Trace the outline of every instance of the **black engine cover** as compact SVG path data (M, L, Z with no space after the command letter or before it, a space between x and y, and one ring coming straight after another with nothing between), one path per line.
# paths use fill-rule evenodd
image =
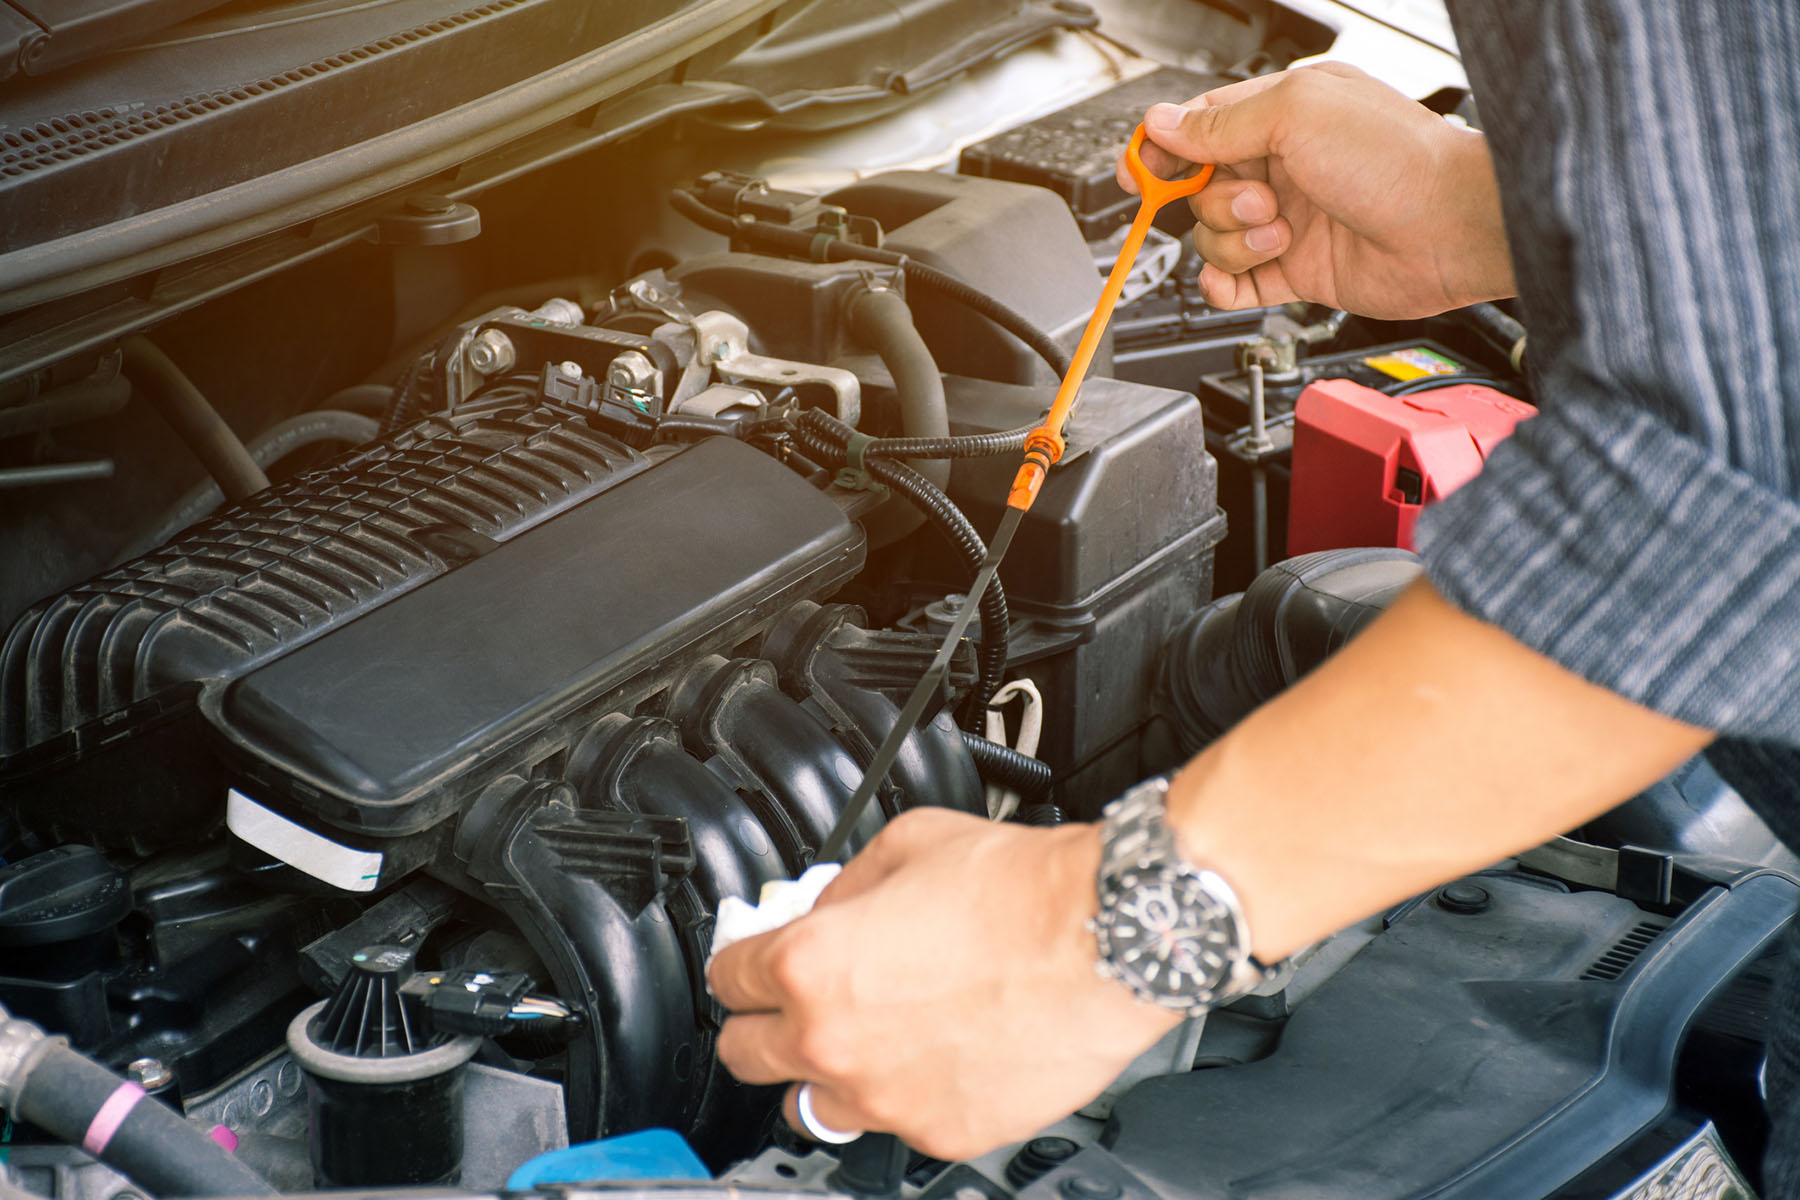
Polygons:
M221 816L226 781L206 746L193 704L202 683L231 680L365 614L650 467L648 458L588 426L583 413L518 401L478 405L419 423L255 495L157 549L33 607L0 642L0 790L27 821L49 834L108 844L178 845Z
M354 833L383 837L417 833L454 812L494 777L523 772L567 750L583 729L605 713L627 709L667 684L672 667L741 642L793 601L827 592L861 567L863 537L834 504L776 461L740 442L719 437L698 443L524 536L202 698L204 715L223 736L240 790Z

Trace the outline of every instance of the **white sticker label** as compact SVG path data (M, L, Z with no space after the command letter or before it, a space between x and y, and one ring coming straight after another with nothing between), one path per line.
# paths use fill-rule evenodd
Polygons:
M320 880L347 891L370 892L377 888L384 858L380 852L356 850L333 841L253 801L234 788L228 792L227 827L237 837L268 854Z

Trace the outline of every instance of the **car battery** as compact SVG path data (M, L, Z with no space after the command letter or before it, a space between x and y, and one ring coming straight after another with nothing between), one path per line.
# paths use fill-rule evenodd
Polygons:
M1286 553L1297 555L1325 549L1368 546L1396 546L1413 550L1413 531L1420 510L1474 478L1493 449L1536 411L1532 406L1485 385L1465 383L1392 395L1343 378L1314 382L1302 392L1295 407Z
M1278 561L1297 551L1286 545L1294 410L1301 393L1311 384L1321 379L1346 379L1377 390L1428 386L1431 379L1462 380L1485 377L1486 370L1467 356L1436 341L1418 339L1302 358L1293 374L1267 376L1264 390L1269 447L1259 451L1250 442L1250 384L1242 369L1203 374L1195 388L1205 413L1207 448L1219 462L1219 502L1228 513L1252 512L1253 475L1260 469L1264 477L1268 518L1268 562ZM1242 520L1219 549L1216 565L1217 588L1221 594L1245 588L1256 573L1250 521Z

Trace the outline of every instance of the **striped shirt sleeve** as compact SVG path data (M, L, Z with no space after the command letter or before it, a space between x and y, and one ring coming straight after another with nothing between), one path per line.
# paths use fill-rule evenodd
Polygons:
M1417 540L1431 580L1450 601L1591 680L1658 711L1739 738L1800 744L1800 242L1800 5L1712 0L1464 0L1453 5L1458 34L1494 155L1542 413L1498 449L1477 479L1422 516Z

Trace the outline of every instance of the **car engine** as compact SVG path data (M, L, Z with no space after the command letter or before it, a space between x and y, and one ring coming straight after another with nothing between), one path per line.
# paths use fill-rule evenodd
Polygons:
M0 617L0 1005L200 1125L271 1188L286 1192L424 1185L495 1193L599 1176L518 1174L540 1155L643 1130L673 1130L727 1184L872 1196L1619 1195L1649 1170L1752 1171L1765 1120L1756 1091L1774 945L1800 897L1793 860L1702 761L1570 837L1437 890L1316 946L1261 992L1180 1031L1091 1107L1028 1143L964 1165L906 1157L882 1167L800 1144L779 1119L779 1091L735 1082L713 1052L723 1014L703 980L718 905L811 866L966 596L1019 457L1094 302L1131 204L1110 180L1116 148L1148 102L1191 95L1227 77L1144 63L1135 76L967 144L945 170L884 170L814 190L749 170L701 136L666 154L632 139L502 182L478 205L420 192L396 213L388 246L350 245L188 310L163 327L80 350L0 406L0 437L83 440L69 389L174 413L217 398L272 483L245 489L184 459L82 516L39 489L4 522L19 548ZM1168 214L1132 284L1050 477L930 708L854 829L852 847L920 804L1042 825L1085 819L1138 779L1173 769L1338 648L1418 575L1410 522L1533 412L1523 328L1495 305L1399 325L1298 306L1226 314L1200 302L1179 214ZM43 1196L120 1200L156 1186L33 1117L0 1035L8 1169ZM1296 17L1262 31L1257 71L1317 50L1313 24ZM396 272L388 339L364 336L375 254ZM578 274L551 268L599 222L607 228ZM91 438L127 472L141 428Z

